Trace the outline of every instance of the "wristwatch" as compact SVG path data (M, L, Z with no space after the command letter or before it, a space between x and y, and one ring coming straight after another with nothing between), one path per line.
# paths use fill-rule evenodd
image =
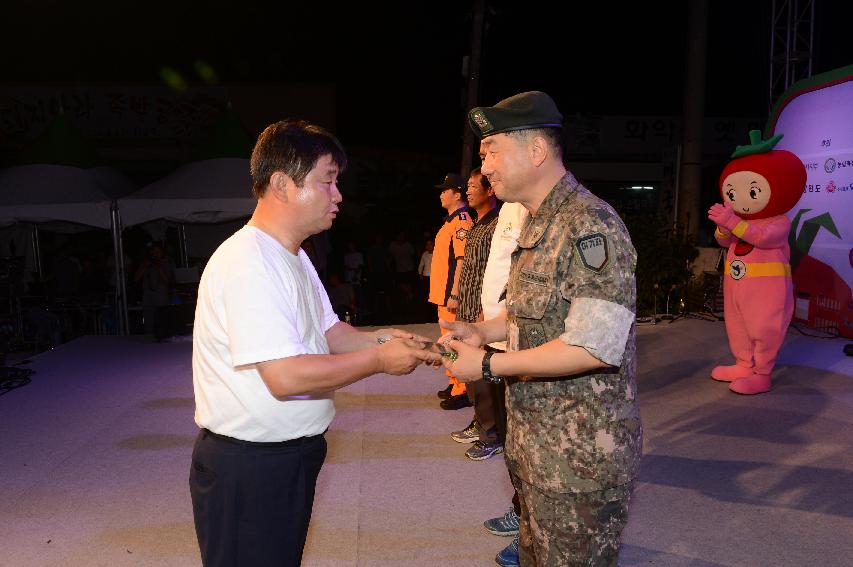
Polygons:
M490 363L492 355L495 354L493 351L487 351L484 356L482 360L482 379L488 383L497 384L502 382L503 378L492 373Z

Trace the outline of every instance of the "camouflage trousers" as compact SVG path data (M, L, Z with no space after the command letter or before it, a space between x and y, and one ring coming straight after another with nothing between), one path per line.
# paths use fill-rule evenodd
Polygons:
M633 482L601 491L573 494L567 494L541 491L513 476L513 483L519 495L521 506L521 519L519 537L520 566L528 567L616 567L619 553L619 539L627 520L628 505L632 492Z

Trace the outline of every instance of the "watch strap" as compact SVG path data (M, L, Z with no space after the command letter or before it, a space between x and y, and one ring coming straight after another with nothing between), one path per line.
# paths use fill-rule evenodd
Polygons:
M482 377L484 381L491 383L497 383L501 382L502 378L493 374L491 370L491 357L495 354L494 351L487 351L484 356L482 360Z

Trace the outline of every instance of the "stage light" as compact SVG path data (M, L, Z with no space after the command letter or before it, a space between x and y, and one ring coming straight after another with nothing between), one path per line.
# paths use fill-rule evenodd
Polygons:
M218 83L219 80L216 72L212 66L203 60L197 60L194 64L194 68L197 74L205 83L210 85Z
M160 70L160 78L171 88L178 91L187 91L188 85L186 81L178 71L171 67L167 66L163 66Z

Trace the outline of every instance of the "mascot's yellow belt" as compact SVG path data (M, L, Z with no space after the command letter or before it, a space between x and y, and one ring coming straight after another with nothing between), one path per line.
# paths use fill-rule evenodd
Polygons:
M780 262L752 263L746 263L740 260L725 263L725 273L734 279L738 280L747 277L759 277L778 276L791 277L791 269L789 264Z

